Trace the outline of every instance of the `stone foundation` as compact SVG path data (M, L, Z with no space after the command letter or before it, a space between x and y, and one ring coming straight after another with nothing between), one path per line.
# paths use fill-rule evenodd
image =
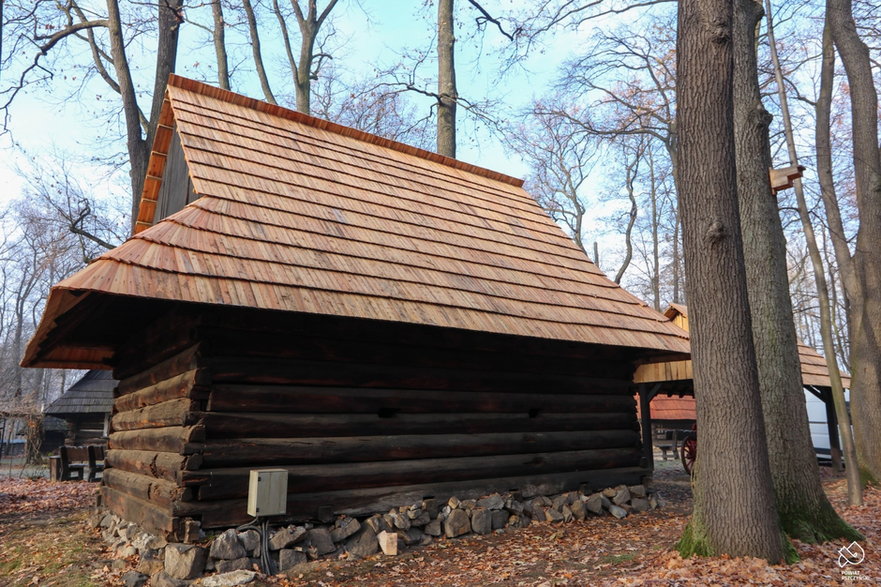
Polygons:
M323 557L365 558L381 552L392 557L404 549L420 547L439 539L451 539L472 534L484 535L510 528L523 528L535 521L561 523L584 520L590 516L611 515L618 518L660 507L657 496L649 493L644 485L620 486L587 495L576 491L550 496L540 496L524 499L517 494L493 494L478 499L460 500L453 496L446 502L429 499L363 518L340 516L333 523L275 526L268 531L266 546L262 529L253 527L228 530L210 537L203 535L193 536L195 544L171 543L150 534L108 512L98 511L93 519L94 526L102 528L102 535L112 546L114 556L119 559L138 555L137 570L125 574L124 579L128 587L145 585L182 587L190 584L220 587L249 583L256 577L256 571L268 572L267 562L274 572L289 572L295 567Z

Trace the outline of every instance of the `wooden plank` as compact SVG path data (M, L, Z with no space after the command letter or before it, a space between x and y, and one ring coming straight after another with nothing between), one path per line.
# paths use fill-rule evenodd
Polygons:
M123 431L174 426L183 426L187 424L190 413L197 408L199 403L187 398L181 398L167 401L153 405L116 414L111 418L112 431Z
M143 529L168 539L172 539L176 533L177 520L169 508L164 508L124 493L107 486L101 487L102 503L109 508L112 512L129 521L137 524Z
M415 367L397 367L391 371L387 366L364 364L341 364L330 361L308 361L229 356L216 356L205 359L205 364L210 370L215 384L238 383L322 385L348 387L427 389L431 390L462 389L473 391L495 391L502 390L513 393L544 393L573 394L592 393L598 391L596 383L584 378L564 376L555 374L535 375L500 372L461 371ZM622 395L628 395L629 380L608 382L608 391L619 390Z
M120 369L114 369L114 375L119 381L116 394L122 396L145 388L187 371L197 368L197 359L199 348L199 344L190 344L190 346L163 360L153 363L146 357L141 357L137 367L142 370L144 365L152 365L146 369L127 374ZM130 372L135 367L129 367Z
M129 450L111 449L106 454L105 461L108 468L112 468L166 480L181 485L184 470L191 470L198 469L202 463L202 457L196 454L192 455L185 455L147 450Z
M618 466L637 466L641 456L639 447L622 448L526 454L388 461L380 462L292 466L280 467L287 469L290 475L288 483L289 492L309 492L377 487L410 483L429 483L437 480L460 481L490 477L505 477L527 474L538 475L551 473L611 468ZM241 497L247 494L250 467L234 468L208 469L183 473L184 485L198 486L198 500L203 501Z
M502 432L534 432L618 429L634 430L638 427L634 413L570 414L539 412L535 413L497 414L384 414L391 417L382 417L377 414L314 414L193 412L193 419L204 424L207 438L213 440L253 437L291 438L295 437L360 436L398 434L477 433Z
M638 446L639 435L634 430L613 430L608 431L584 432L449 434L403 436L377 436L306 438L249 438L206 442L202 454L205 467L234 467L258 463L262 466L281 464L285 465L380 461L384 460L510 454L578 450Z
M319 507L336 515L367 515L403 505L417 504L429 496L444 501L454 495L461 499L477 498L495 492L519 491L524 498L540 495L549 495L582 488L586 491L593 491L623 483L630 485L640 483L650 471L639 466L610 469L538 475L478 479L461 482L438 482L351 490L288 494L286 520L301 522L320 520ZM175 510L176 515L201 517L202 528L218 528L238 525L248 521L245 498L210 502L196 502L176 503Z
M191 488L180 487L175 483L153 477L111 468L103 472L104 485L120 492L165 508L170 509L173 503L177 501L189 501L193 498Z
M195 443L203 442L205 438L204 426L199 425L194 426L172 426L160 428L114 432L109 436L109 447L113 449L136 450L153 450L159 452L167 452L183 454L193 452Z
M502 392L457 391L453 390L433 391L417 389L375 389L302 386L252 385L212 385L207 410L214 411L278 412L282 408L290 412L323 413L376 413L380 410L393 410L397 413L489 412L506 413L537 411L551 407L557 412L602 413L628 412L634 409L634 401L630 395L585 394L581 395L544 393L528 394L513 394Z
M192 388L210 383L210 376L206 369L192 369L134 391L130 391L114 400L114 408L116 412L125 412L170 400L185 397L193 397L197 395L198 391Z

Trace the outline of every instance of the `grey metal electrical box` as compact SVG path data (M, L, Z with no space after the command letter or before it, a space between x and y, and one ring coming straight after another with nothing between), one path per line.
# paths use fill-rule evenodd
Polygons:
M287 484L288 471L284 469L260 469L262 470L250 470L249 489L247 507L248 515L258 517L280 515L286 513Z

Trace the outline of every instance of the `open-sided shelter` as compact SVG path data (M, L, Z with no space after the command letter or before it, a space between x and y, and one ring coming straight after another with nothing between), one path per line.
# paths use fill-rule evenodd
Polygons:
M639 365L634 375L634 382L638 384L640 396L640 413L644 429L654 424L667 428L689 428L696 419L692 364L691 359L683 359ZM831 393L831 381L825 359L813 348L799 341L798 350L804 389L825 403L828 438L832 451L840 451L837 424ZM665 312L665 316L675 325L685 331L689 331L687 306L673 303ZM842 373L842 382L845 389L850 387L850 377Z
M289 470L287 516L300 520L381 511L427 497L468 496L515 489L531 494L638 481L648 470L641 456L632 386L634 363L688 352L687 338L661 315L605 277L512 178L178 77L170 78L133 238L52 289L43 318L23 360L29 366L111 368L118 381L102 496L111 510L152 530L179 537L196 523L208 529L244 522L249 469L270 466Z

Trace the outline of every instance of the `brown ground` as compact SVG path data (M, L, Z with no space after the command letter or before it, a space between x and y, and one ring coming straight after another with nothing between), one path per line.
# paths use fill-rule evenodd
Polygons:
M263 578L262 585L339 585L368 586L391 585L542 585L819 585L844 584L846 580L861 584L881 584L881 489L868 490L865 506L847 509L845 480L824 470L824 483L831 500L848 521L866 535L864 563L844 569L852 574L846 576L836 563L841 542L818 545L795 544L802 560L795 565L773 566L756 559L731 559L726 557L682 559L672 549L683 529L692 504L689 480L677 467L663 466L656 474L655 488L666 504L663 509L618 520L608 517L561 525L543 523L487 536L439 541L392 558L379 555L363 561L331 560L308 564L286 577ZM85 525L96 484L70 482L61 484L40 480L0 479L0 585L117 585L122 572L132 567L132 561L110 561L100 537Z

